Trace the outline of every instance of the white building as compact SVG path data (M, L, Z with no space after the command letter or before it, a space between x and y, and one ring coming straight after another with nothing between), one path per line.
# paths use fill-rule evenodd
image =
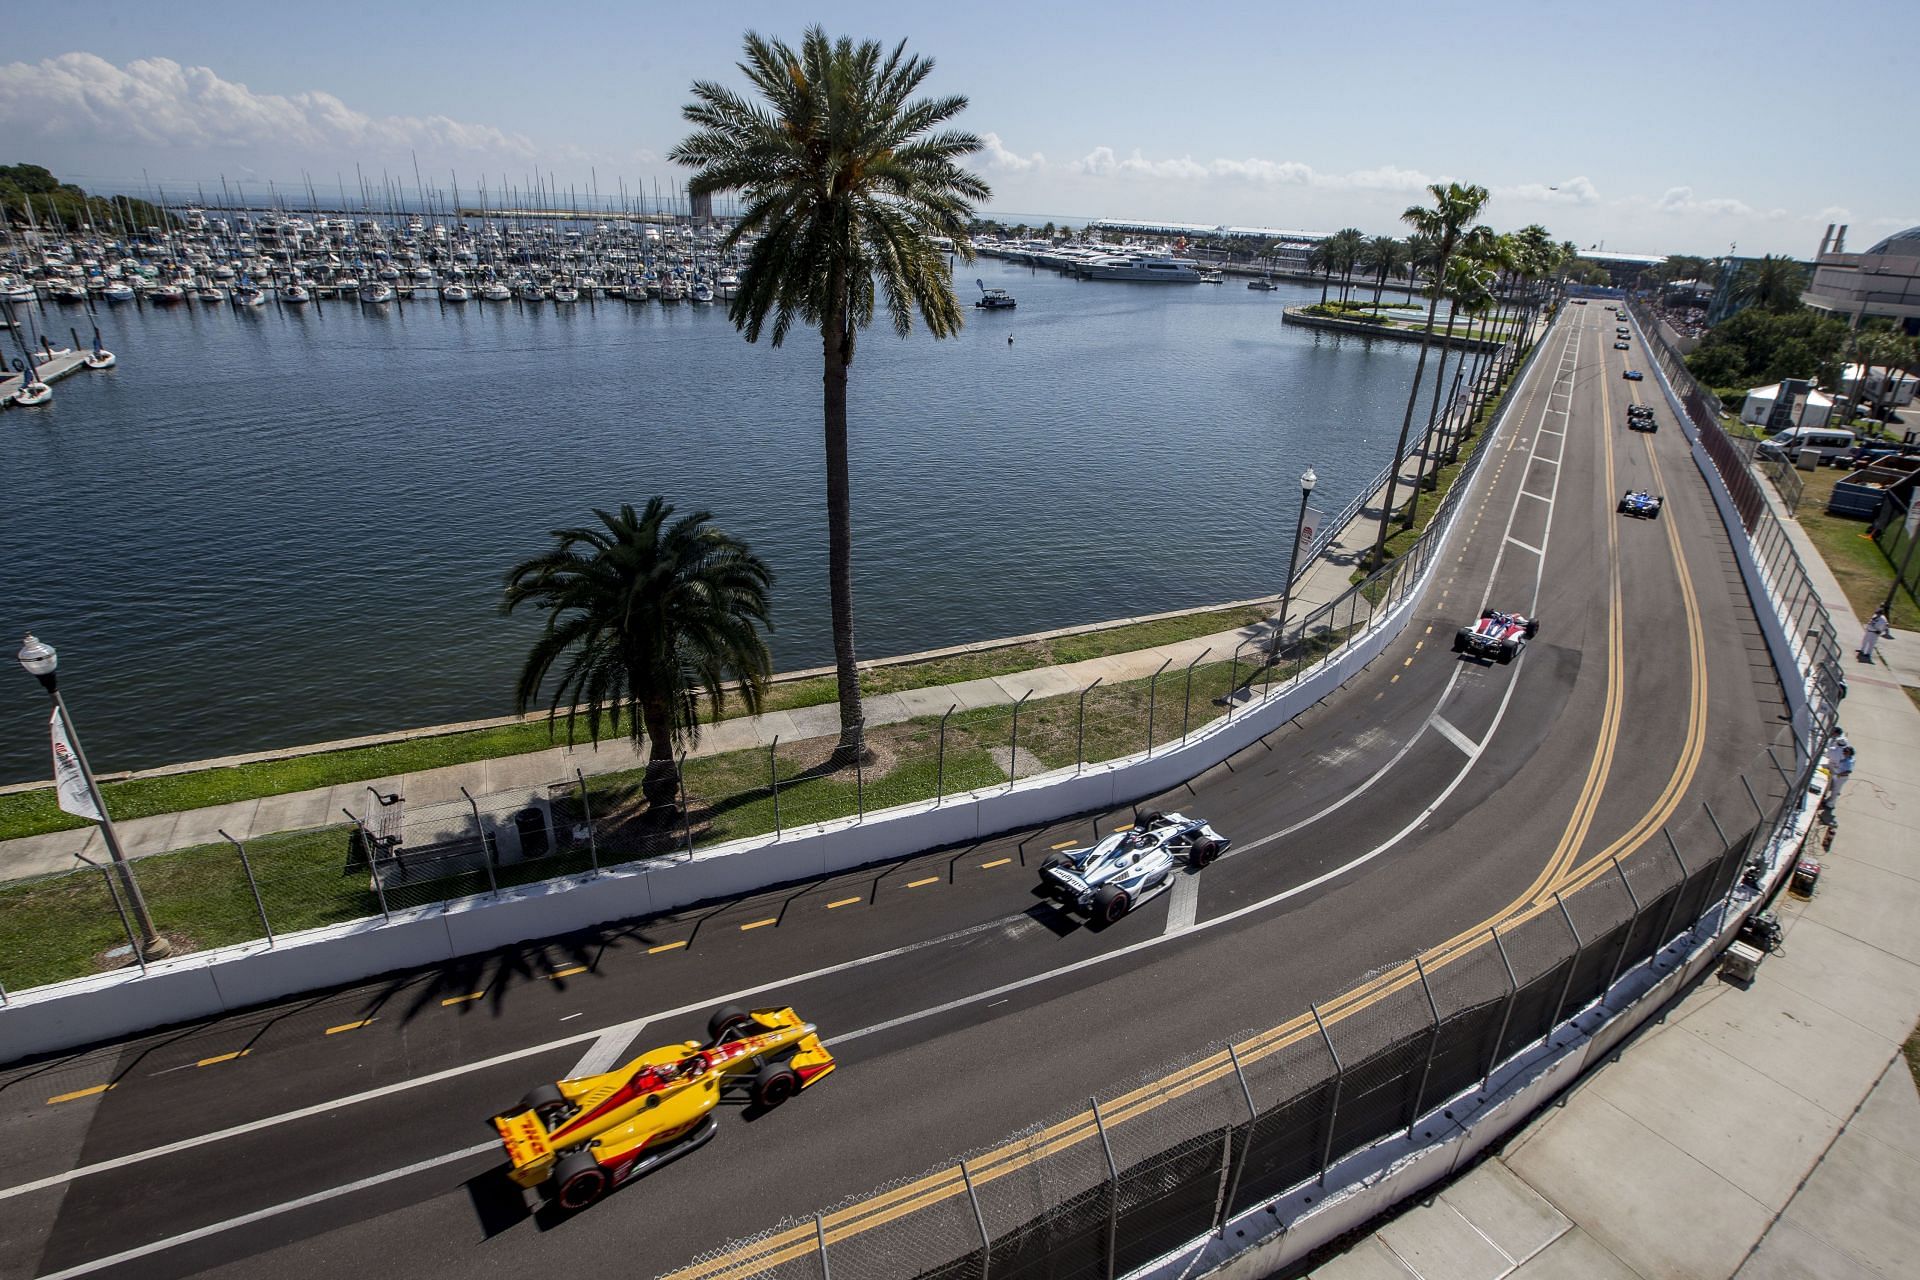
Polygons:
M1740 415L1741 422L1752 425L1768 425L1782 429L1788 426L1822 427L1828 425L1834 406L1834 400L1819 391L1807 388L1804 382L1788 383L1785 401L1782 405L1782 383L1752 388L1747 394ZM1776 406L1786 409L1786 417L1775 419Z

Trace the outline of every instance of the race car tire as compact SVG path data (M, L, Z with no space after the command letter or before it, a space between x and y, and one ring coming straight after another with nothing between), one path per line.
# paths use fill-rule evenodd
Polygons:
M754 1023L752 1015L740 1007L730 1005L717 1010L709 1017L708 1027L710 1044L717 1044L732 1035L743 1032Z
M1529 640L1538 634L1539 628L1539 621L1536 619L1531 619L1526 624L1524 630L1524 634Z
M1125 891L1109 884L1100 888L1095 894L1092 909L1093 917L1102 924L1112 924L1124 916L1131 909L1131 900Z
M1617 505L1616 509L1617 513L1624 514L1628 512L1628 502L1623 498Z
M540 1085L523 1097L514 1115L531 1111L535 1113L544 1125L551 1129L571 1111L571 1105L561 1091L554 1085Z
M1219 848L1215 841L1204 836L1196 836L1192 841L1188 856L1189 864L1196 868L1203 868L1211 864L1219 855Z
M1154 810L1140 811L1136 817L1135 828L1139 830L1145 830L1149 829L1163 820L1165 816L1161 811Z
M1455 653L1465 653L1468 647L1467 632L1463 629L1455 634L1452 648Z
M1517 652L1517 646L1509 645L1503 645L1498 651L1497 660L1501 665L1510 665Z
M751 1088L751 1096L754 1104L766 1110L770 1110L782 1104L798 1092L800 1085L798 1074L789 1066L778 1064L768 1064L754 1076Z
M554 1200L566 1212L580 1212L600 1200L611 1187L611 1176L588 1151L576 1151L562 1157L557 1163L553 1174Z

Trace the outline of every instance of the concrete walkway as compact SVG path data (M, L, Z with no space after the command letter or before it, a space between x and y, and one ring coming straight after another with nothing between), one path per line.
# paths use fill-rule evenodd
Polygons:
M1857 773L1838 801L1839 824L1814 898L1778 900L1786 940L1745 990L1708 976L1653 1026L1473 1171L1313 1271L1314 1280L1645 1278L1911 1277L1920 1265L1920 1098L1900 1050L1920 1012L1920 874L1920 715L1900 686L1920 686L1920 635L1903 634L1881 647L1873 665L1852 664L1841 722L1858 753ZM1786 526L1846 646L1856 645L1862 630L1836 580L1794 521Z

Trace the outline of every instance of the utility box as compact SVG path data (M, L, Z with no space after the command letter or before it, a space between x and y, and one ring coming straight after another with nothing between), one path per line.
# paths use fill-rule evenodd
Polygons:
M1757 974L1757 969L1763 954L1760 950L1746 943L1736 941L1730 946L1725 954L1721 968L1721 976L1743 985L1752 983Z

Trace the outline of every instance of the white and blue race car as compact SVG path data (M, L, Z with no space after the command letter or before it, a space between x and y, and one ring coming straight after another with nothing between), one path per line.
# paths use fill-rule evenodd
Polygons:
M1664 497L1653 495L1643 490L1629 490L1624 492L1617 505L1617 512L1642 518L1658 520L1664 504Z
M1111 924L1144 902L1171 887L1181 862L1196 870L1209 865L1231 844L1205 821L1176 813L1142 812L1132 827L1112 834L1091 846L1069 849L1049 857L1041 867L1039 891L1067 910L1080 912L1099 924Z

